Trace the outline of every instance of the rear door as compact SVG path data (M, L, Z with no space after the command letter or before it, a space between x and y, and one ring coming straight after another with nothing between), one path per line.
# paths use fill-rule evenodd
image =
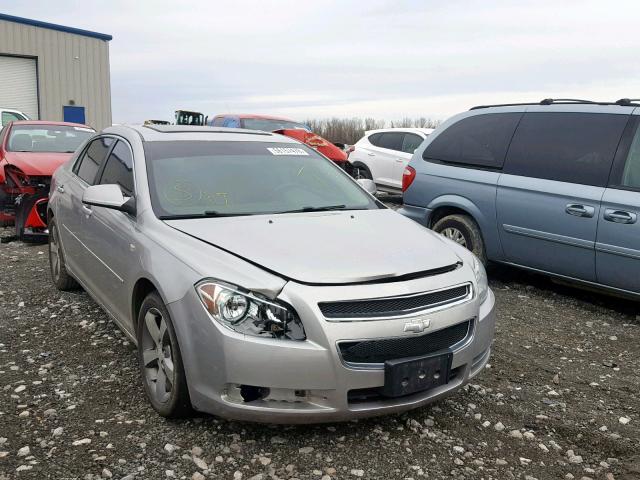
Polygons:
M618 152L608 187L604 193L599 221L596 248L596 265L598 282L608 286L640 293L640 126L640 117L634 115L628 127Z
M70 267L72 272L89 288L94 292L95 284L92 269L93 263L92 254L87 244L86 233L86 222L92 211L82 203L83 194L87 187L93 185L102 164L114 143L113 137L99 137L91 141L72 169L68 176L57 186L59 190L57 210L59 231L64 248L65 260Z
M398 152L397 157L394 163L392 177L392 185L400 189L402 185L402 176L405 168L408 164L417 148L421 145L424 140L423 137L415 133L405 132L403 135L403 140L400 153Z
M533 111L525 114L521 120L510 145L503 172L498 182L497 211L500 236L506 260L513 263L587 281L596 282L595 243L602 198L615 153L628 119L628 115L566 112Z

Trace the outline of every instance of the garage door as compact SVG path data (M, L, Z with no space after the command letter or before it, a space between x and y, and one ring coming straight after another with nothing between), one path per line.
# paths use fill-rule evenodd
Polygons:
M0 56L0 107L16 109L26 114L32 119L38 119L38 103L36 59L6 56Z

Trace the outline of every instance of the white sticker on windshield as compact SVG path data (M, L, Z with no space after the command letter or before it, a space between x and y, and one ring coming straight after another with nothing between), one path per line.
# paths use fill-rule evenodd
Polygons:
M96 131L90 128L82 127L75 127L73 128L77 131L82 131L86 132L93 133Z
M300 148L282 147L274 147L272 148L267 148L271 153L273 155L280 155L301 156L309 155L305 150Z

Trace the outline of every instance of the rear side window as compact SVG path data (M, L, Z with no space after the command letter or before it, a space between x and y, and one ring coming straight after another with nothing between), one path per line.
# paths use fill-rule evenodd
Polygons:
M606 186L615 153L628 119L628 115L573 113L541 113L536 112L525 114L512 141L504 171L509 174L595 186Z
M76 174L89 185L93 185L97 174L101 165L114 141L113 138L107 137L101 137L91 142L89 146L86 150L79 164L75 169Z
M401 148L403 152L413 154L418 147L423 142L423 138L418 135L411 133L404 133L404 139L402 144L402 148Z
M622 173L622 177L619 184L623 187L635 190L640 190L640 128L637 128L629 149L629 152Z
M133 166L133 161L130 149L123 141L118 141L108 157L106 164L101 177L100 184L115 184L119 186L125 195L132 196L134 191Z
M495 114L481 114L465 118L448 127L435 138L424 151L423 158L430 161L461 164L466 166L483 168L498 169L502 168L508 147L522 113L497 113Z

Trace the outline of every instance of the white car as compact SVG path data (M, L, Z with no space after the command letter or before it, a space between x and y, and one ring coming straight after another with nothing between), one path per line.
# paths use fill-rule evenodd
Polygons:
M415 150L433 130L429 128L391 128L366 131L364 136L354 146L354 150L350 153L349 160L354 168L354 178L359 179L372 179L380 190L395 193L401 192L403 171L408 164Z
M6 108L0 107L0 121L1 127L3 127L10 122L14 121L18 121L29 120L29 117L25 114L17 110L13 109Z

